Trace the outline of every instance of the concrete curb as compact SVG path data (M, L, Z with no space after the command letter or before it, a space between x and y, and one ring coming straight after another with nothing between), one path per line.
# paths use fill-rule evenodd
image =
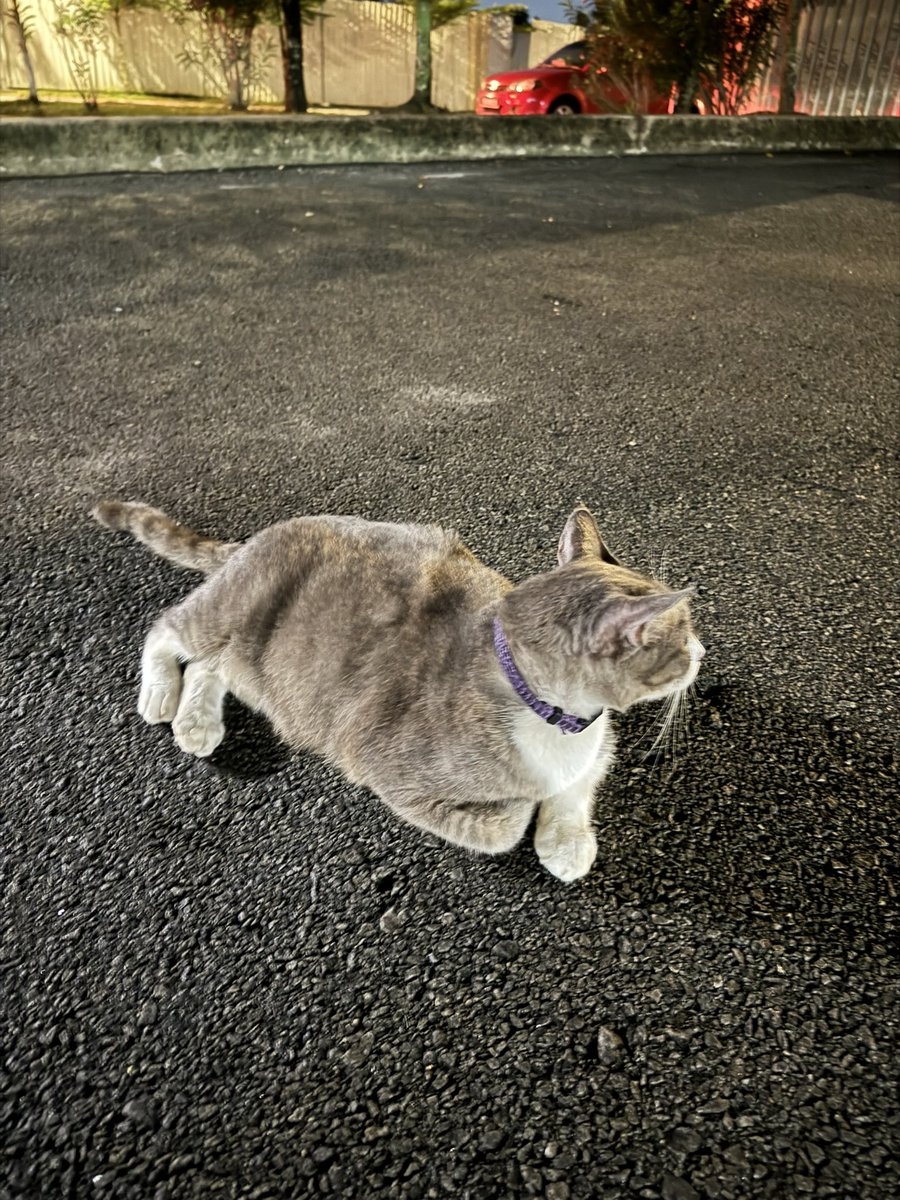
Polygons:
M168 172L310 165L424 162L533 157L596 157L630 155L815 152L869 152L900 150L900 118L747 116L738 118L614 116L561 119L534 118L492 119L467 114L430 116L383 114L361 117L279 116L142 118L5 118L0 121L0 173L7 177L32 177L127 172Z

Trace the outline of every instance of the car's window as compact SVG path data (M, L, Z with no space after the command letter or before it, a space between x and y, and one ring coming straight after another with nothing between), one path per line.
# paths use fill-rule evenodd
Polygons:
M542 65L549 65L560 60L571 66L583 65L587 59L586 49L583 42L575 42L563 47L549 56Z

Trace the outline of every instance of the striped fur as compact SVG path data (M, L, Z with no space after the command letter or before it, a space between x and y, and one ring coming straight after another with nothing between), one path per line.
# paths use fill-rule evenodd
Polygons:
M205 537L175 522L161 511L143 503L112 500L103 500L91 511L96 520L112 530L128 532L158 555L182 567L210 574L222 566L241 543L227 543Z

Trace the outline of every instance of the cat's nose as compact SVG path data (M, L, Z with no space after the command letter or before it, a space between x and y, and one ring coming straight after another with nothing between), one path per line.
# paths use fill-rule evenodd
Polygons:
M692 638L691 647L691 659L698 662L704 658L706 652L705 648L697 638Z

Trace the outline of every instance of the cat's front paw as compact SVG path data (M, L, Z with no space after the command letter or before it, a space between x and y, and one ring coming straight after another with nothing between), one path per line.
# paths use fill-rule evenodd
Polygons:
M548 871L563 882L571 882L585 876L589 871L597 855L597 841L592 829L577 828L563 824L549 824L537 830L534 844L539 860Z
M176 743L183 751L198 757L209 757L224 739L225 728L221 721L207 720L196 714L190 714L185 717L178 717L173 724L173 732Z
M178 707L181 687L181 679L180 675L170 683L142 683L138 704L138 710L141 717L150 724L168 723L174 720Z

